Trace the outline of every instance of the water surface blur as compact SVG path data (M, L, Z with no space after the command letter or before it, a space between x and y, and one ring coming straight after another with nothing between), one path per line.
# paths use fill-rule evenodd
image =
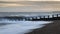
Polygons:
M30 32L34 29L44 27L42 26L46 26L42 24L52 23L50 22L52 21L11 21L7 19L5 21L5 19L1 21L0 22L0 34L23 34L29 32Z

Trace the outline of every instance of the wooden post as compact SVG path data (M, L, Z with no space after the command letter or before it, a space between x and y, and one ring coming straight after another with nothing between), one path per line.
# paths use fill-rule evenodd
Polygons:
M44 18L45 20L45 15Z
M36 19L38 19L37 16Z
M58 16L59 17L57 13L57 20L59 19Z
M41 15L40 18L41 20Z
M48 17L49 19L49 14Z
M55 20L54 15L52 15L52 20Z
M44 20L46 20L45 17L44 15Z
M58 19L58 15L57 13L57 17Z
M54 15L52 15L52 18L54 18Z

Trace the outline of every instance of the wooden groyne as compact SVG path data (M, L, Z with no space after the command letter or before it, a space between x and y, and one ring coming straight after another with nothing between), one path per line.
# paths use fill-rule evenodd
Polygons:
M26 21L49 21L56 20L60 20L60 14L56 14L54 15L50 15L44 16L40 16L28 17L25 18Z
M56 20L60 20L60 14L55 14L53 15L42 16L31 16L27 17L23 16L10 16L0 17L0 18L4 19L2 18L6 19L13 20L25 21L49 21Z

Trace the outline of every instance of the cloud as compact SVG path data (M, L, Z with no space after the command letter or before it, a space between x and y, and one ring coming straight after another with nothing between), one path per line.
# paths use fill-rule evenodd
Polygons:
M22 6L31 6L33 5L26 4L22 4L10 3L2 3L1 2L0 7L11 7Z
M0 8L1 6L0 11L3 12L40 12L43 11L41 12L50 11L60 11L60 2L26 2L14 3L10 3L6 2L8 3L0 3Z

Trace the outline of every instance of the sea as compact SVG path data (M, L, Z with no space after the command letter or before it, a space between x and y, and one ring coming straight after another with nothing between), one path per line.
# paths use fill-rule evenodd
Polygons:
M52 21L25 21L24 19L23 21L19 21L19 20L9 20L9 19L5 19L4 18L2 19L0 18L0 34L24 34L33 31L33 29L41 28L45 26L44 24L52 23ZM0 7L0 11L2 11L2 12L0 12L0 17L5 17L5 16L25 16L25 17L38 16L41 15L42 17L43 15L52 15L54 13L54 14L57 14L57 12L19 12L19 11L22 11L23 10L22 8L20 9L20 7L15 7L15 8L12 8L12 7L11 8L7 8L7 7L6 8L2 8ZM30 11L27 8L26 10ZM4 12L4 11L7 11L7 12ZM32 9L31 11L33 11ZM11 11L10 13L9 11ZM37 10L37 11L39 11ZM14 12L14 11L16 11ZM26 7L25 7L26 8ZM22 9L22 10L21 9ZM25 11L25 10L24 10ZM17 12L18 11L18 12ZM59 13L59 12L58 12Z
M2 19L0 22L0 34L22 34L27 33L32 31L34 30L32 29L41 28L46 25L43 24L47 24L52 22L50 21L18 21L14 20L16 21L12 20L14 21L6 19Z

